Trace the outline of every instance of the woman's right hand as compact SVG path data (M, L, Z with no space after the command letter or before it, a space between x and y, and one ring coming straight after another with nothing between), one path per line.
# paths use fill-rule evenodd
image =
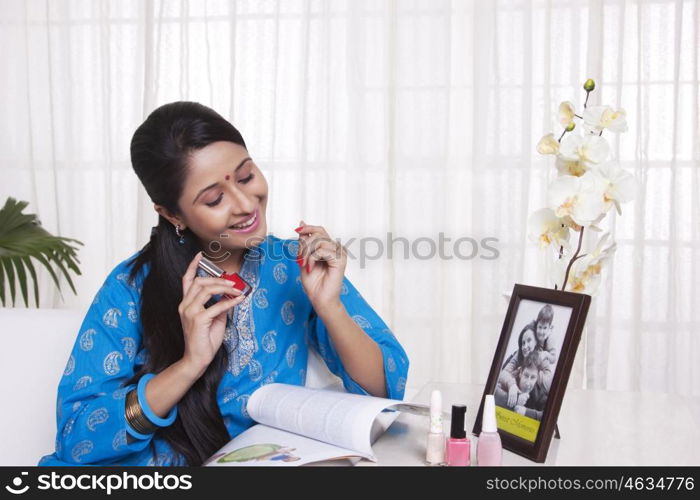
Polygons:
M200 376L204 373L222 344L224 336L228 311L243 301L245 297L242 292L234 288L231 281L221 278L196 276L196 271L203 252L199 252L189 265L182 279L183 298L178 308L183 330L185 344L183 362ZM205 305L213 296L220 294L227 294L234 297L230 299L222 298L219 302L205 309Z

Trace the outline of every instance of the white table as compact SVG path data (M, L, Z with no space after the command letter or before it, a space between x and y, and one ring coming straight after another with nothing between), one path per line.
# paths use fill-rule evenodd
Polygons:
M566 390L558 421L562 439L553 439L544 465L700 465L700 398L688 398L667 394L582 390ZM424 465L426 440L429 426L428 418L402 413L372 447L379 463L362 460L355 464L363 466ZM477 438L471 434L483 389L481 385L429 383L409 400L419 403L428 403L432 389L442 390L443 409L448 415L452 404L467 404L466 431L471 440L472 466L475 462ZM540 465L504 449L503 464L513 466ZM449 434L449 421L445 421L445 431Z

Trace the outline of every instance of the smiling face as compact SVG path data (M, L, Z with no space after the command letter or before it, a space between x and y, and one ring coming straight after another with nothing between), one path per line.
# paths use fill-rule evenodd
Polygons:
M553 326L551 322L545 321L537 321L537 338L539 345L543 345L548 338L552 330Z
M521 343L520 347L523 357L527 357L528 355L532 353L536 346L535 334L530 328L524 331L521 339Z
M226 269L225 262L237 262L244 249L254 246L264 239L267 232L266 211L268 196L268 185L263 175L244 147L228 141L218 141L191 153L188 158L185 182L178 205L181 212L179 216L166 215L163 208L156 205L156 210L173 223L190 230L199 238L205 254ZM242 224L248 226L240 228L233 228Z

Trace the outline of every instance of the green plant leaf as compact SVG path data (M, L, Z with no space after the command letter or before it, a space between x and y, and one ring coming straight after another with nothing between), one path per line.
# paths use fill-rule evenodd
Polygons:
M6 201L5 206L0 211L0 227L2 227L4 231L10 232L16 228L28 223L32 222L37 219L34 214L22 214L22 211L29 203L24 201L17 202L14 198L10 197Z
M77 265L78 260L76 256L74 248L66 245L56 248L62 256L69 268L73 271L78 275L81 275L80 269Z
M3 307L5 307L5 285L4 287L5 277L3 267L4 266L0 265L0 299L2 302Z
M11 298L13 307L15 303L15 276L11 261L9 258L4 258L1 262L5 269L10 287Z
M56 265L62 271L68 282L68 283L72 290L74 294L77 294L69 274L63 264L62 259L59 252L58 253L55 249L51 249L51 259Z
M27 256L21 258L22 259L30 273L32 277L32 281L34 290L34 294L35 302L37 309L39 306L39 294L38 281L35 269L31 259Z
M46 258L45 258L43 254L39 252L33 255L48 271L60 293L60 284L58 278L53 269ZM63 296L61 293L61 297L63 300Z
M79 262L77 256L78 246L84 244L78 240L59 236L53 236L42 227L35 214L23 214L23 210L29 203L9 197L0 211L0 298L4 306L9 301L5 301L5 276L10 285L9 290L13 305L15 301L15 273L19 281L21 293L26 305L28 306L28 292L26 267L32 279L36 304L39 305L39 297L37 275L32 259L35 259L46 268L60 293L62 289L54 266L60 270L74 294L77 294L70 271L80 275Z
M14 265L18 278L20 285L20 287L25 306L29 307L28 306L28 300L27 285L26 280L27 278L23 263L20 257L14 257L11 261Z

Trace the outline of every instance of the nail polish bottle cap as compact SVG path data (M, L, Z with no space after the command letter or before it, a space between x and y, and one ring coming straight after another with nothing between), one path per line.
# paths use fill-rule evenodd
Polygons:
M464 428L464 424L466 409L466 405L452 405L451 426L451 432L450 436L454 439L464 439L466 435Z
M443 433L442 403L442 398L440 390L433 390L431 394L430 407L430 433Z
M486 395L484 403L482 419L482 432L488 432L493 433L497 432L496 416L494 395Z
M198 266L211 275L216 277L220 277L224 274L224 270L220 268L215 264L206 258L202 256L199 262Z

